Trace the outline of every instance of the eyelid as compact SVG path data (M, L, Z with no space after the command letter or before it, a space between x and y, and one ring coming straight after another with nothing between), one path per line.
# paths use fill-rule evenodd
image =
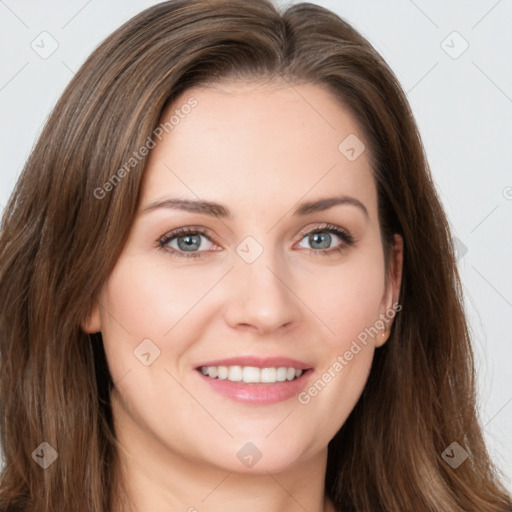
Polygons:
M323 223L314 227L308 227L304 228L300 231L299 231L298 235L302 238L307 235L318 232L323 231L338 231L344 234L348 238L355 241L353 235L347 230L343 227L328 223Z
M174 229L168 232L162 236L157 240L157 244L162 247L168 243L172 240L180 236L183 236L187 234L199 234L204 236L216 245L220 245L215 239L215 238L210 229L199 226L195 226L185 226ZM200 252L212 252L210 251L197 251Z

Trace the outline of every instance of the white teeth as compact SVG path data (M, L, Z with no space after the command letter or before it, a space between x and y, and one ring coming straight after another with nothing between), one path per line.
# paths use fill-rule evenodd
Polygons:
M244 367L242 372L243 376L243 381L247 383L256 382L260 382L260 368L254 367Z
M276 375L277 371L276 368L262 368L261 371L261 377L260 375L261 382L266 383L272 383L276 382Z
M227 379L228 375L228 367L224 366L219 366L218 369L218 376L217 374L218 379L222 380Z
M228 367L228 375L227 379L234 382L241 381L243 376L242 373L242 367L240 366L232 366Z
M287 368L285 367L280 367L278 368L277 369L277 373L276 377L277 381L282 382L283 382L286 380L287 372Z
M290 367L277 367L261 368L248 366L244 367L240 366L212 366L204 367L200 368L203 374L212 378L217 378L221 380L228 380L234 382L238 382L242 381L246 383L274 383L294 380L302 375L303 370Z

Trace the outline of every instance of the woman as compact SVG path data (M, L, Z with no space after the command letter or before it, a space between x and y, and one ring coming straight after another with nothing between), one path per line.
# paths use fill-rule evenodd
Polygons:
M511 502L487 454L476 412L472 354L448 224L436 192L406 98L392 72L366 40L331 11L309 4L298 4L281 13L269 2L174 0L153 6L127 22L94 51L65 90L27 163L4 214L0 241L2 445L5 463L0 482L0 507L5 510L58 511L198 510L421 511L511 511Z

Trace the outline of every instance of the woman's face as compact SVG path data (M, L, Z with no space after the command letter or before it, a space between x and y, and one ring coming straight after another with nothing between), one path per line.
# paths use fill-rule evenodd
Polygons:
M327 453L326 446L354 408L367 380L375 348L386 341L398 294L401 247L392 259L396 271L386 288L383 250L377 211L377 196L364 136L351 116L323 87L312 85L234 83L186 90L165 113L163 124L174 114L172 125L150 152L139 211L124 250L102 289L85 329L92 333L101 330L114 387L112 398L117 431L162 459L178 458L232 471L276 472ZM386 335L375 334L384 324L388 329ZM187 233L172 233L186 227ZM202 367L210 367L208 377Z

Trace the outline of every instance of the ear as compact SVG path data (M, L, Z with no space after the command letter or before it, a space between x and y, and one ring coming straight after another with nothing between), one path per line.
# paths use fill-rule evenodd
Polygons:
M403 262L403 239L400 235L395 234L388 267L387 272L387 280L386 287L381 304L381 318L384 318L384 322L386 330L378 334L375 339L375 346L379 347L385 343L388 339L392 324L392 320L389 316L385 316L387 312L393 309L393 304L397 303L399 298L402 278Z
M89 334L96 333L101 331L101 322L100 309L98 303L94 300L91 306L90 311L85 319L81 323L82 328L85 332Z

